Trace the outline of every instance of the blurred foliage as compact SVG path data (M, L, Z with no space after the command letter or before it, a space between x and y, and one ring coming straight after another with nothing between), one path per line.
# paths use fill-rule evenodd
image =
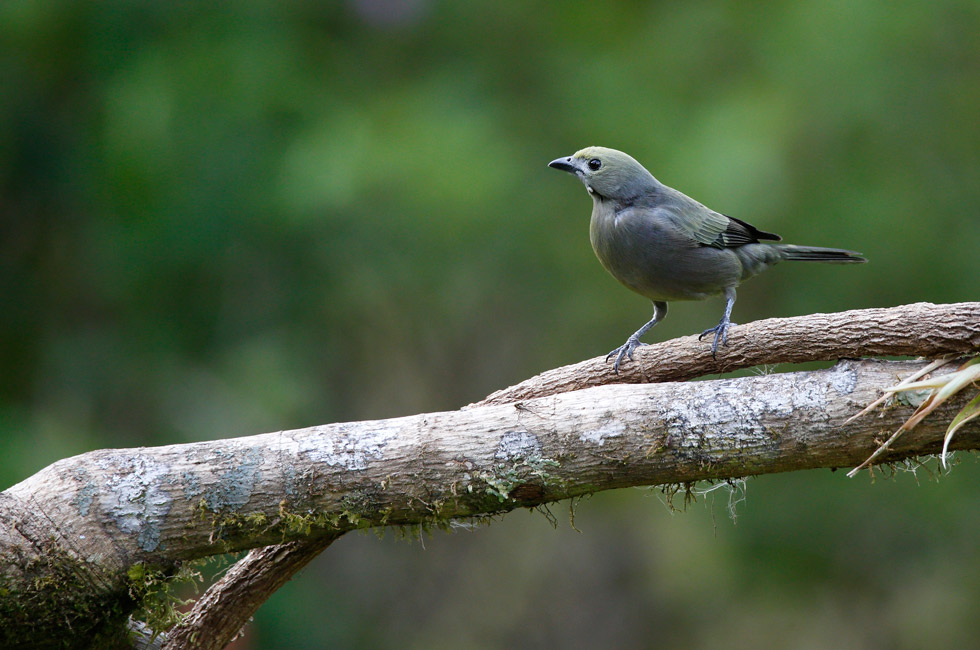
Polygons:
M926 301L975 300L980 239L980 5L971 1L747 4L715 0L687 3L453 3L430 0L256 3L79 3L11 0L0 6L0 478L6 487L60 458L95 448L162 444L458 407L546 368L604 354L649 317L649 304L617 285L597 264L588 245L589 199L578 184L545 164L591 143L626 149L669 185L795 243L861 250L872 262L857 269L784 264L741 290L734 320ZM828 472L752 480L737 528L719 507L672 517L638 490L602 495L580 506L579 534L518 514L470 535L438 536L421 546L349 535L268 603L249 632L252 647L573 647L822 646L911 648L968 641L980 608L974 463L971 458L940 483L850 481ZM649 341L697 332L718 320L721 302L677 304Z

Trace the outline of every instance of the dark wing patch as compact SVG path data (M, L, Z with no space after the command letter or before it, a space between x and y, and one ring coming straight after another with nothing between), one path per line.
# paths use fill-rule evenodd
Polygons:
M781 237L776 234L763 231L739 219L723 214L728 220L727 226L711 244L720 248L732 248L751 243L756 243L762 240L780 241Z

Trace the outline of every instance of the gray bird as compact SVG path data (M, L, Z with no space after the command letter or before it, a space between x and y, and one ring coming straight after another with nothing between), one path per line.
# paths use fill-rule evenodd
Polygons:
M781 241L778 235L762 231L741 220L718 213L680 192L664 185L631 156L619 151L602 147L588 147L570 156L553 160L548 166L574 174L586 187L593 200L590 233L591 244L602 266L625 286L653 301L653 317L606 357L607 361L615 355L614 372L618 373L623 357L632 360L633 351L642 344L638 339L666 316L668 300L699 300L720 294L726 298L725 312L718 325L703 331L698 340L713 332L712 356L716 356L719 340L726 345L731 313L739 283L786 259L835 263L861 263L867 260L850 250L780 244L762 244L760 240Z

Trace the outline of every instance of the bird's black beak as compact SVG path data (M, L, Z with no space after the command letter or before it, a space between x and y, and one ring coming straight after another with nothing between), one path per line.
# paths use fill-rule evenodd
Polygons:
M548 166L557 169L575 174L578 170L578 167L573 164L571 156L552 160Z

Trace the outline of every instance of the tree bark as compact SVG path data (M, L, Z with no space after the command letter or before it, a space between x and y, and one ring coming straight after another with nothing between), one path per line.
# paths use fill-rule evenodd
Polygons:
M342 534L338 531L313 540L301 540L251 550L246 557L237 563L198 600L187 617L167 635L161 650L176 650L186 648L201 650L220 650L230 643L261 604Z
M718 374L759 365L881 356L917 356L933 358L946 355L965 355L980 348L980 302L949 304L918 303L890 308L853 310L845 312L763 320L732 327L729 332L729 346L720 349L716 359L711 357L709 344L690 336L644 346L636 350L633 362L624 362L618 375L611 372L611 363L600 357L548 371L510 387L496 392L470 407L499 404L613 383L643 383L686 380L710 374Z
M267 595L334 538L353 528L392 525L445 525L451 518L484 516L617 487L687 483L809 468L856 466L914 410L902 399L850 424L843 421L923 362L845 361L828 370L685 383L615 384L504 404L376 421L335 424L248 437L152 448L95 451L58 462L0 494L0 647L114 647L127 617L137 606L138 583L149 569L166 576L185 560L269 545L288 545L265 551L287 568L283 574L263 572L268 562L260 552L232 571L216 596L242 580L261 585L257 593ZM970 396L956 398L895 443L882 462L938 451L946 424ZM941 351L950 353L979 338L977 320L958 326L935 322L935 330L967 333L942 339L961 341ZM228 615L212 604L212 629L237 631L260 597L247 607ZM980 423L972 422L954 438L954 449L980 447ZM169 647L219 647L193 643L176 632ZM950 313L912 305L921 315ZM892 327L908 329L910 325L895 319ZM936 349L934 333L924 347Z

